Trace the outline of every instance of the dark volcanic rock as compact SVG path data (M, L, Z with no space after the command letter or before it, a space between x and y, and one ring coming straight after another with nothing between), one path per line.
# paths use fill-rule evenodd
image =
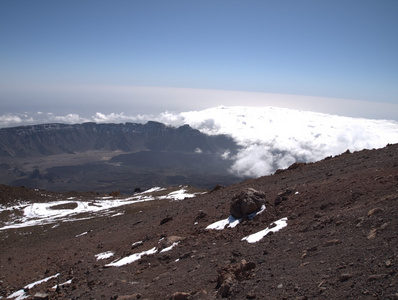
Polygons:
M160 225L162 225L169 222L173 220L173 217L169 216L168 216L164 218L160 221Z
M252 188L247 188L237 193L232 199L230 206L230 214L235 218L239 219L245 216L247 216L261 209L261 208L265 203L265 197L266 197L264 192L258 191Z

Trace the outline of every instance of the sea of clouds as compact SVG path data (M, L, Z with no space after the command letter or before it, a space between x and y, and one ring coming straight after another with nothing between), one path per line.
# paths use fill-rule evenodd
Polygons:
M380 148L389 143L398 143L398 122L393 121L352 118L283 108L269 107L225 107L221 106L204 110L181 113L180 117L186 123L208 134L230 134L243 148L234 158L235 162L232 168L233 172L240 175L256 177L273 173L277 168L285 168L297 161L304 162L312 162L320 160L328 156L340 154L346 150L355 151L365 149Z
M88 118L73 114L62 116L41 112L33 114L7 115L0 116L0 127L6 127L27 124L34 124L54 122L65 123L80 123L84 122L111 123L137 122L142 123L152 120L175 126L187 124L207 134L227 134L232 136L242 149L237 155L233 156L223 152L223 156L234 160L231 172L243 176L256 177L273 173L276 169L285 168L297 161L302 162L312 162L320 160L328 156L341 154L347 150L354 151L384 147L389 143L398 143L398 122L394 121L345 117L320 113L283 108L271 107L219 106L203 110L175 113L166 112L156 115L130 115L113 113L109 114L98 113Z

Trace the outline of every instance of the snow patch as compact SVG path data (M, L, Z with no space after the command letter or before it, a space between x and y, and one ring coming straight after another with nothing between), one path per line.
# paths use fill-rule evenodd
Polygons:
M159 197L159 199L166 199L179 200L183 200L186 198L192 198L196 196L196 194L188 193L187 194L187 190L184 188L181 189L170 193L168 195Z
M139 194L144 194L156 192L167 190L164 188L158 187L154 187L152 188L147 190Z
M173 191L164 196L152 196L150 193L166 190L165 188L155 187L140 194L137 194L131 197L114 199L113 197L97 197L92 200L81 201L71 199L54 201L43 203L18 203L12 206L7 207L3 205L0 208L0 213L4 211L11 211L15 213L8 215L8 221L4 222L0 221L0 230L4 230L14 228L21 228L31 226L44 225L61 222L78 221L95 217L102 216L116 217L122 215L124 212L112 212L113 209L123 206L141 202L166 199L175 200L182 200L186 198L190 198L194 197L199 193L188 193L186 187L181 187L179 190Z
M53 286L53 289L55 289L58 287L56 286L61 286L62 287L63 286L72 284L72 280L74 279L71 279L63 283Z
M163 253L171 250L180 243L178 242L174 242L172 245L161 250L159 253Z
M131 245L134 246L138 246L143 244L143 241L138 241L136 242L135 242Z
M84 232L82 233L74 236L76 237L80 237L85 235L89 233L88 232Z
M277 225L276 226L271 228L267 227L267 228L263 230L245 237L241 239L243 240L242 241L246 240L249 243L254 243L259 241L270 232L276 232L283 228L287 226L287 219L286 217L273 222Z
M206 229L208 229L223 230L226 226L229 228L233 228L239 224L241 220L242 219L235 219L231 214L228 218L218 221L207 226Z
M107 251L107 252L100 253L95 255L96 259L99 260L106 259L113 256L114 254L115 253L111 251Z
M128 264L132 263L140 259L141 259L142 256L147 255L155 254L157 252L157 248L155 247L149 250L145 251L144 251L140 253L136 253L118 260L117 260L106 265L105 266L109 267L113 266L118 267Z
M24 286L24 288L17 291L8 296L7 299L10 299L15 298L15 300L19 300L28 298L30 296L26 295L25 289L26 290L28 290L34 287L35 286L48 281L51 279L58 277L60 274L61 273L56 273L58 274L53 275L30 284Z
M241 221L243 219L235 219L231 214L228 218L218 221L207 226L206 229L208 229L223 230L227 225L227 228L233 228L237 226ZM260 214L266 209L265 205L262 205L261 209L257 212L255 212L249 215L248 217L249 219L253 219L256 215Z

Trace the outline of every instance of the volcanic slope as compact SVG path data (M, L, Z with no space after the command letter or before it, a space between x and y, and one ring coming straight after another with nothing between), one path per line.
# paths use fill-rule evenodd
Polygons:
M205 194L179 201L167 199L133 203L114 207L111 214L99 215L95 218L0 230L0 295L4 297L45 293L52 299L211 299L219 298L240 299L398 299L398 145L389 145L381 149L346 153L311 164L295 164L285 170L279 170L273 175L245 181L228 187L219 187ZM205 228L229 217L229 204L234 195L246 188L252 188L266 193L266 209L251 220L241 220L239 224L221 230ZM42 191L3 187L1 195L3 204L10 206L18 203L35 201L39 202L76 197L80 199L93 199L94 195L46 193ZM272 231L253 244L242 239L267 228ZM273 227L273 223L283 224L286 219L286 226ZM9 199L19 199L11 204Z

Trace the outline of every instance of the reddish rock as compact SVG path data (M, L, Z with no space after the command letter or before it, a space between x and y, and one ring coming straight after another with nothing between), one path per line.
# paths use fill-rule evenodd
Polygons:
M235 218L239 219L243 217L247 216L261 209L262 205L264 205L266 196L264 192L258 191L252 188L246 188L233 196L230 206L230 214Z

